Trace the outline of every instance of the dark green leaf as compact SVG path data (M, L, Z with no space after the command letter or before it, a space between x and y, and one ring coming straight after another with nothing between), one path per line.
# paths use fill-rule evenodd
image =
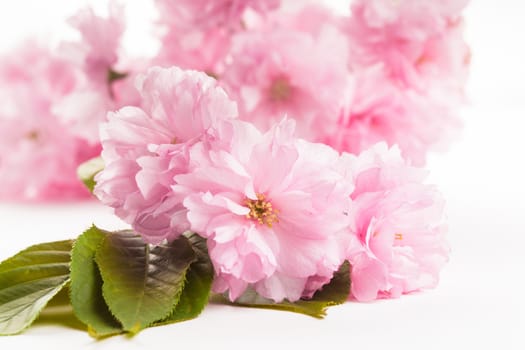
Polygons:
M171 243L166 245L151 246L144 243L141 237L129 231L121 231L107 235L98 250L95 258L100 270L103 280L103 295L112 313L122 324L125 330L131 333L136 333L156 322L167 318L177 304L184 285L186 273L190 265L196 258L188 238L182 237Z
M327 303L327 306L332 306L342 304L347 301L348 297L350 293L351 284L350 275L350 263L347 261L345 261L331 279L330 283L326 285L320 290L315 293L311 300L306 302L323 302Z
M70 252L72 248L73 240L62 241L35 245L24 250L0 264L0 335L16 334L22 331L32 323L46 305L69 281Z
M123 331L121 326L118 322L112 315L102 295L102 279L98 268L95 262L95 255L98 248L108 233L93 226L77 239L72 250L71 267L71 291L70 295L75 315L82 322L88 326L89 333L95 337L101 337L120 333Z
M160 323L172 323L196 318L202 311L208 303L214 274L213 266L209 257L206 242L206 240L196 234L189 234L187 237L191 244L196 255L197 260L192 263L186 275L186 282L178 303L172 314L165 320Z
M232 304L249 307L262 308L289 311L303 314L318 318L324 318L328 307L344 303L347 299L350 292L350 264L346 261L334 275L330 283L324 286L321 290L317 291L311 299L302 299L293 303L286 301L277 303L272 300L263 297L256 293L253 289L249 289L239 298ZM228 303L227 299L223 297L217 297L218 301Z
M83 163L78 167L77 172L77 176L84 184L89 190L92 193L96 183L94 178L97 174L104 169L104 162L101 157L97 157Z

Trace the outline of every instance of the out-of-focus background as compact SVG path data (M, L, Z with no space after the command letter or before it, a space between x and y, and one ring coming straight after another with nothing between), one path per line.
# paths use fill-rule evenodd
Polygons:
M395 300L364 304L350 303L331 309L325 321L313 320L300 315L250 309L239 309L210 305L199 319L178 325L148 329L132 340L116 337L97 344L83 332L64 326L57 326L41 321L21 336L0 338L0 348L5 349L28 345L48 349L93 348L130 349L143 347L189 345L219 348L259 348L291 346L305 348L322 346L371 349L387 346L392 348L417 349L478 348L525 349L525 219L525 39L524 2L517 0L503 0L496 2L472 1L465 12L466 38L472 49L472 65L467 91L469 102L462 112L465 128L447 153L431 155L428 165L430 181L439 187L447 198L452 259L443 272L441 283L436 290ZM122 228L122 223L111 215L110 211L94 203L31 205L0 203L0 261L31 244L58 239L74 238L92 223L108 229ZM56 40L70 34L63 20L88 2L103 7L105 1L39 0L19 0L0 3L0 50L4 52L27 36L37 36L47 40ZM155 50L155 44L149 41L148 24L153 11L149 0L129 1L128 22L132 29L125 42L130 49L144 54ZM343 11L347 11L349 0L326 0L325 2Z

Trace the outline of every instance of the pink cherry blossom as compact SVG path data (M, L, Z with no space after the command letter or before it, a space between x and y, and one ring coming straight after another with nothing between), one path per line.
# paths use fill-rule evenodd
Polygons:
M171 66L175 65L185 69L193 69L206 72L211 75L216 76L222 73L224 62L229 53L231 42L231 35L220 29L214 29L207 32L197 31L199 30L187 31L171 30L166 32L162 37L162 41L161 48L155 60L155 64L163 66Z
M78 81L72 66L52 53L49 49L39 42L29 41L0 59L0 183L0 198L14 200L52 200L82 197L88 197L89 193L77 178L77 167L83 162L97 155L100 150L98 145L90 146L82 139L75 136L68 127L61 122L53 112L53 105L71 91Z
M368 301L380 298L395 298L403 294L437 286L440 271L448 259L449 247L445 237L446 229L444 218L444 202L442 196L434 187L423 183L425 172L421 169L408 166L402 158L397 148L388 148L384 142L357 156L348 156L349 167L355 171L354 175L355 189L351 196L353 201L352 217L353 221L352 227L356 234L353 242L349 245L348 258L352 266L352 296L359 301Z
M183 204L188 208L188 218L191 229L207 238L210 255L216 271L214 290L219 293L228 292L231 300L237 299L248 287L253 288L262 296L278 301L285 299L292 301L313 294L312 288L328 281L343 261L344 254L350 202L351 182L346 180L341 167L339 154L328 146L306 142L293 137L294 123L290 120L279 123L263 135L249 123L238 121L223 123L211 140L194 146L190 151L191 172L174 177L178 184L173 187L174 192L187 194Z
M138 105L138 95L135 90L131 88L135 72L144 69L144 64L137 65L134 60L128 59L121 48L122 37L125 31L124 16L124 8L110 1L106 17L97 13L92 8L88 7L81 10L69 20L69 24L80 33L80 41L62 42L59 47L59 53L76 67L79 78L79 82L73 91L55 105L55 112L72 131L92 144L99 144L98 129L99 123L105 120L107 112L126 105Z
M229 55L232 37L250 24L244 15L250 12L256 16L261 16L279 6L281 0L221 0L211 1L201 0L191 1L185 0L181 1L157 0L160 18L158 23L162 32L161 37L161 47L155 63L164 66L176 65L186 69L194 69L204 71L214 76L222 75L225 61Z
M349 107L340 114L335 131L322 141L339 150L357 154L382 141L386 142L390 145L398 145L404 157L416 165L424 165L428 154L430 150L446 150L451 140L455 138L461 127L461 121L458 114L462 102L459 98L455 99L442 89L437 89L421 92L411 89L402 88L389 78L382 64L355 72L354 79L354 95Z
M456 21L461 15L462 11L470 0L453 0L431 1L409 0L398 0L394 1L386 0L357 0L352 2L351 7L351 20L356 22L360 26L367 27L372 30L376 30L375 36L370 36L367 40L376 40L382 35L386 35L392 38L406 39L412 41L419 41L424 40L429 36L442 32L450 23Z
M107 82L108 70L118 62L118 53L122 36L124 33L124 12L122 8L117 6L114 2L110 2L106 18L97 14L93 9L89 7L82 9L75 15L69 19L69 24L80 33L82 40L78 42L73 42L68 45L72 55L75 54L79 65L83 66L84 70L91 80L99 83L100 85L105 86Z
M188 29L197 28L205 31L212 28L236 29L242 26L242 18L245 11L249 9L260 13L264 13L277 8L280 4L281 0L217 0L213 1L203 0L181 0L177 1L163 0L157 0L161 15L165 22L175 25L182 29Z
M283 19L271 21L266 25L238 35L232 50L232 58L221 78L221 82L240 104L241 118L254 124L263 131L268 130L284 115L297 121L297 135L313 142L320 141L335 131L338 115L350 98L351 90L351 77L347 67L347 53L346 39L333 25L323 24L308 26L298 29L288 26L300 21L285 24Z
M229 100L224 91L216 85L215 80L202 73L194 71L184 71L176 67L165 69L154 67L137 79L137 87L141 94L141 108L128 106L108 115L108 121L101 126L102 156L107 166L96 178L97 184L94 192L103 203L114 208L117 215L128 223L150 243L158 243L165 239L173 239L189 228L185 218L186 211L182 204L183 199L172 193L171 186L176 184L174 176L188 171L189 147L200 139L220 120L236 117L237 112L235 103Z
M359 0L352 3L352 12L344 27L348 37L350 52L349 64L355 77L354 95L348 109L341 113L336 134L324 141L339 149L357 154L378 142L385 141L390 145L399 145L404 156L415 164L424 165L429 151L446 150L461 128L459 109L466 103L464 90L469 67L470 51L464 40L462 21L462 12L468 0L453 0L430 2L411 0L392 1L380 0L363 1Z
M463 39L462 20L462 10L468 1L462 0L454 0L435 2L429 2L409 0L395 1L374 0L354 2L352 8L352 15L345 25L349 40L352 60L349 65L355 68L383 63L392 78L409 87L415 86L424 89L420 84L429 79L425 74L430 66L439 71L438 79L449 78L457 79L463 84L465 74L460 72L466 70L468 66L469 50ZM430 78L436 79L435 75Z

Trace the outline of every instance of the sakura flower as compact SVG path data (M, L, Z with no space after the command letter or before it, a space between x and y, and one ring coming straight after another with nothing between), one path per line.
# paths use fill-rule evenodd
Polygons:
M387 0L357 0L352 2L351 7L352 12L351 19L372 30L377 30L374 34L388 35L392 37L413 41L420 41L425 39L429 36L442 32L452 22L456 21L461 16L461 12L470 0L448 0L440 1L400 0L393 1ZM377 40L378 36L371 36L367 39L372 40Z
M231 44L231 35L223 30L212 30L205 32L195 30L188 32L173 29L166 32L161 39L162 42L160 51L155 60L155 64L168 67L175 65L185 69L193 69L203 71L213 76L217 76L222 74L225 59L228 56Z
M224 0L208 1L204 0L188 1L156 0L159 11L159 26L162 31L161 40L161 47L155 63L159 65L168 66L176 65L186 69L195 69L204 71L214 76L221 75L230 50L232 37L243 29L248 24L245 14L250 12L256 16L261 16L279 6L281 0Z
M297 135L313 142L319 141L334 131L338 115L350 98L351 88L351 81L347 66L347 51L346 40L334 26L321 24L310 32L298 30L282 24L272 22L267 25L238 35L232 51L232 58L221 78L222 83L240 104L241 118L255 124L260 130L265 131L278 122L281 116L285 115L297 121Z
M176 25L185 30L193 28L197 28L205 31L212 28L217 28L234 29L240 27L243 15L248 8L259 13L264 13L276 8L280 5L281 0L218 0L214 1L202 0L182 0L177 1L169 0L157 0L161 15L164 17L164 21Z
M82 65L87 75L93 80L103 86L107 84L108 70L118 62L118 52L122 36L124 32L124 16L123 9L117 6L114 2L110 2L107 18L99 15L91 8L85 8L69 19L69 22L81 35L83 41L70 43L70 50L76 54L79 65Z
M193 71L184 71L176 67L164 69L155 66L137 80L137 87L141 95L141 108L128 106L108 115L108 121L101 126L102 156L107 166L96 178L97 183L94 192L101 202L115 209L115 214L128 223L150 243L158 243L165 239L172 240L189 228L185 218L186 210L182 205L183 198L177 197L171 190L171 186L175 185L174 175L188 172L189 147L197 142L220 120L234 118L237 113L236 106L217 85L215 80L202 73Z
M458 112L462 101L437 88L422 92L411 89L403 89L388 77L383 66L377 65L354 73L354 96L348 108L341 113L336 123L335 131L322 141L339 150L357 154L371 147L378 142L385 142L389 145L398 145L404 157L416 165L424 165L429 151L445 150L461 128L461 123Z
M77 167L83 162L97 155L100 150L98 145L90 146L83 139L76 136L53 112L53 105L73 90L77 82L77 77L72 66L52 53L50 49L37 42L29 41L1 59L0 73L0 180L3 184L0 189L0 198L12 200L52 200L83 197L88 197L89 193L77 177Z
M397 148L388 148L384 142L357 156L350 156L350 167L355 170L355 189L351 196L353 201L353 228L356 234L348 252L348 258L352 266L352 296L360 301L369 301L378 298L395 298L403 294L434 287L438 284L439 272L448 259L449 248L445 238L446 229L443 214L444 202L442 197L434 187L423 183L425 173L420 169L408 166L401 157Z
M294 123L290 120L280 123L264 134L248 123L237 121L222 124L210 141L195 145L190 151L191 169L189 173L176 176L177 185L173 186L174 192L185 194L184 206L188 209L188 219L192 230L207 238L209 251L216 273L214 290L219 293L228 292L231 300L237 299L248 287L253 288L262 296L278 301L285 299L295 301L304 296L311 296L316 288L329 281L344 259L350 203L351 181L342 181L345 177L341 167L339 154L327 146L298 140L293 137Z
M55 107L55 112L76 134L92 144L98 144L98 124L104 120L108 111L113 110L125 105L137 105L138 97L134 89L129 88L132 83L135 71L143 68L122 60L125 56L121 51L121 40L125 30L124 17L124 10L114 2L109 2L107 17L100 15L91 8L84 8L68 21L80 34L80 41L62 42L58 50L63 57L76 67L79 78L79 82L73 91L62 99Z
M460 83L464 83L465 72L468 66L469 50L463 39L463 32L461 22L462 11L469 0L453 0L429 2L414 0L390 1L380 0L357 1L352 4L352 15L348 20L346 27L350 44L352 61L350 63L353 68L363 67L383 63L391 78L408 87L418 87L423 90L429 90L424 84L427 80L458 79ZM425 76L429 66L434 71L438 70L437 75Z
M395 1L379 0L363 1L359 0L352 3L352 13L343 26L348 38L350 57L348 62L354 78L354 94L347 109L340 114L336 131L323 141L340 150L357 154L378 142L385 141L390 145L399 145L402 155L417 165L424 165L429 152L446 150L461 128L460 110L466 100L464 90L468 73L470 52L464 40L461 14L468 0L427 1L407 0Z

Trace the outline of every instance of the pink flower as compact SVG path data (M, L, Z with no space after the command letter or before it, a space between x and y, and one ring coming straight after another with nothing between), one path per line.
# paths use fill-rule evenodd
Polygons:
M335 133L324 141L337 149L357 154L378 142L385 141L390 145L399 145L402 154L414 164L423 165L429 152L446 150L461 128L459 109L465 102L464 90L469 66L470 52L464 41L461 14L468 0L426 1L407 0L395 1L379 0L363 1L359 0L352 3L352 13L344 26L348 37L350 52L349 64L355 77L354 95L347 110L341 113Z
M155 62L159 65L168 66L176 65L186 69L195 69L204 71L213 76L220 76L224 68L224 64L229 54L232 37L250 23L244 16L249 12L256 16L261 16L279 6L281 0L217 0L213 1L201 0L192 1L186 0L181 1L157 0L160 18L159 24L163 32L161 38L161 48Z
M189 147L199 140L220 120L236 117L236 106L217 85L215 80L202 73L193 71L184 71L178 68L162 69L155 66L137 80L137 86L142 98L142 109L137 107L125 107L114 113L109 114L108 121L101 126L101 136L103 149L102 156L107 166L96 178L97 184L94 192L103 203L114 208L117 215L132 226L147 242L158 243L165 239L172 240L187 229L188 225L185 219L186 211L182 204L183 199L172 193L171 186L175 185L174 176L188 171Z
M377 65L355 72L354 95L348 108L341 113L336 123L335 131L322 141L339 150L357 154L371 147L378 142L385 142L389 145L398 145L404 157L416 165L424 165L428 154L431 150L445 150L449 143L461 128L461 124L458 114L461 102L457 97L448 95L453 88L445 83L442 88L435 87L423 92L412 89L404 89L389 78L383 66ZM444 92L445 86L449 86L449 90Z
M15 200L51 200L82 197L88 197L89 193L77 176L77 167L83 162L97 155L100 150L99 146L90 146L82 139L75 136L68 127L61 122L53 112L53 105L73 89L77 82L73 67L37 42L30 41L19 47L7 56L0 58L0 173L0 198Z
M434 187L423 183L425 173L420 169L408 166L401 157L397 148L388 149L384 142L357 156L348 156L349 165L355 172L354 178L355 189L351 196L353 203L352 217L354 221L352 226L356 234L348 252L348 258L352 266L352 296L360 301L369 301L378 298L394 298L406 293L434 287L438 284L439 272L448 259L449 248L445 238L446 229L443 214L444 200Z
M293 121L284 121L263 135L249 123L234 121L220 125L212 139L194 146L190 152L191 172L174 177L178 184L173 187L175 193L187 194L184 204L187 209L191 229L207 238L210 255L216 271L214 290L219 293L228 291L231 300L235 300L250 286L263 296L278 301L285 299L292 301L313 294L312 288L327 283L343 261L350 202L351 182L342 180L346 177L341 167L339 154L329 147L298 140L293 137L294 125Z
M115 2L110 2L108 9L108 15L105 17L96 14L92 8L85 8L79 11L76 15L69 19L69 24L79 32L82 38L81 42L73 42L68 45L71 55L76 55L71 59L76 59L85 72L91 80L96 81L103 86L107 85L108 70L118 62L118 52L120 48L121 39L124 32L124 13L122 8L117 6Z
M327 23L303 27L304 31L292 28L281 19L269 22L262 27L237 35L232 52L232 58L221 78L221 82L240 104L241 118L254 124L262 131L269 130L284 114L296 120L298 136L314 142L320 141L334 132L339 113L348 102L351 92L351 78L347 66L347 53L346 38L332 25Z
M235 29L241 27L243 14L249 9L261 13L265 13L276 8L280 5L281 0L217 0L213 1L203 0L181 0L177 1L163 0L157 0L157 1L163 21L177 26L182 29L186 30L196 28L204 31L214 28Z
M223 30L212 30L205 32L195 30L191 31L169 30L161 38L162 43L158 56L155 60L156 64L164 66L171 66L175 65L185 69L193 69L203 71L213 76L222 74L225 59L229 53L231 42L231 35Z
M407 41L421 41L426 40L429 36L433 36L442 32L453 22L457 21L461 17L461 13L470 0L450 0L436 1L402 0L393 1L387 0L357 0L352 2L351 7L351 20L355 26L366 27L370 32L367 34L374 34L362 39L370 41L374 41L383 40L387 38L403 39Z
M430 80L455 79L464 84L465 72L468 66L469 50L463 39L463 32L461 24L461 12L468 1L464 0L454 0L430 2L407 0L397 1L373 0L354 2L352 8L352 15L346 24L346 29L350 43L352 61L350 63L354 69L382 63L392 79L405 86L429 90L424 84ZM438 73L428 76L429 67Z
M99 123L104 121L108 111L114 110L125 105L136 105L138 101L138 96L134 90L123 85L132 86L134 73L143 67L123 60L126 56L121 51L121 41L125 30L124 19L124 10L114 2L109 2L107 16L102 16L94 12L93 8L86 8L81 10L68 21L80 33L81 40L73 42L62 42L59 47L59 53L76 67L79 81L76 87L55 106L55 112L67 126L80 137L93 144L99 144L98 130Z

